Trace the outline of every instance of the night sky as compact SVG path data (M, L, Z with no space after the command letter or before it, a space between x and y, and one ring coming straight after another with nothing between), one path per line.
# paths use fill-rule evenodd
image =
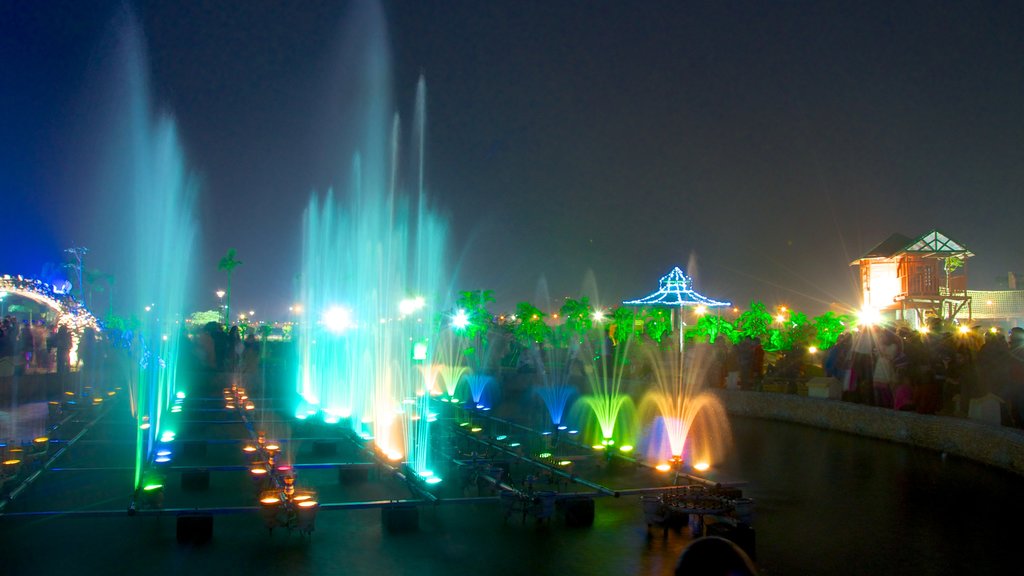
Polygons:
M428 82L427 186L434 205L449 217L457 289L494 289L501 310L525 299L543 306L544 285L553 305L581 293L584 277L592 270L603 305L646 295L673 265L688 268L700 293L746 306L752 298L820 314L831 305L857 307L857 284L849 262L896 231L914 237L936 227L978 254L968 265L971 288L989 289L1009 270L1024 271L1024 4L975 2L579 2L549 1L385 2L396 108L410 117L416 81L422 71ZM235 306L265 319L285 319L300 250L301 216L312 192L331 185L321 111L332 92L351 20L349 1L130 2L146 34L151 88L158 105L175 114L189 164L202 182L197 209L202 234L193 309L212 308L225 281L215 264L233 246L244 264L235 271ZM78 181L102 132L89 105L103 79L102 55L121 1L0 1L0 273L35 275L72 243L105 246L96 236L116 234L119 226L88 209L94 184ZM93 249L90 263L100 269L128 253Z

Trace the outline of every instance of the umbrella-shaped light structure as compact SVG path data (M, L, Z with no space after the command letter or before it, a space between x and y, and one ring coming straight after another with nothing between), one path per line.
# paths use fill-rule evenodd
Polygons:
M659 280L659 290L643 298L623 301L623 305L646 307L665 307L680 311L685 307L693 307L704 306L709 308L731 306L730 302L711 299L694 291L692 287L692 279L684 274L682 270L677 266ZM683 336L681 327L679 331L681 345Z

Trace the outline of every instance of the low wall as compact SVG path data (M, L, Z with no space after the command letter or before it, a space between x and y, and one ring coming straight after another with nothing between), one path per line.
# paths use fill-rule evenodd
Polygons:
M967 419L903 412L840 401L812 398L796 395L748 391L716 390L727 411L735 415L786 421L903 443L948 453L998 467L1024 475L1024 431L975 421Z

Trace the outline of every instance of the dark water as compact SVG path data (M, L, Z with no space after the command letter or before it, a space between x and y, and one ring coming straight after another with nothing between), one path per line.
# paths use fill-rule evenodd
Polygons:
M670 574L683 547L691 540L688 531L648 534L637 497L598 498L596 523L590 528L568 528L558 519L548 524L504 518L497 504L452 505L421 508L418 531L395 535L382 530L380 509L320 513L315 533L308 539L276 531L271 537L255 515L216 516L213 541L200 548L177 545L174 517L0 517L0 548L5 574L107 574L117 572L143 574L418 574ZM1024 488L1023 478L969 462L895 444L778 422L735 417L732 422L736 444L733 456L716 472L721 479L745 479L745 494L756 501L757 562L763 574L997 574L1011 571L1018 562L1016 531L1002 526L1015 524L1024 511L1018 496ZM59 463L6 510L13 513L46 510L125 509L130 491L131 446L126 437L132 426L123 405L100 420ZM193 423L181 437L213 439L200 465L245 463L233 441L243 433L213 402L192 413ZM209 492L185 494L177 488L177 476L169 475L168 506L239 506L252 504L252 488L245 472L212 472ZM299 478L320 488L324 501L410 498L408 490L388 477L351 485L339 483L336 470L312 471ZM309 454L293 431L298 460ZM629 482L628 474L619 471L619 480ZM205 406L194 398L192 408Z

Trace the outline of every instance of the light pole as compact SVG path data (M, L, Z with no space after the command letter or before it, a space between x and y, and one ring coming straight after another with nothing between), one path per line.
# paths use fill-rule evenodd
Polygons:
M218 289L215 293L218 298L219 308L221 316L224 318L224 323L228 325L228 320L225 316L225 312L223 304L223 298L225 294L225 290Z

